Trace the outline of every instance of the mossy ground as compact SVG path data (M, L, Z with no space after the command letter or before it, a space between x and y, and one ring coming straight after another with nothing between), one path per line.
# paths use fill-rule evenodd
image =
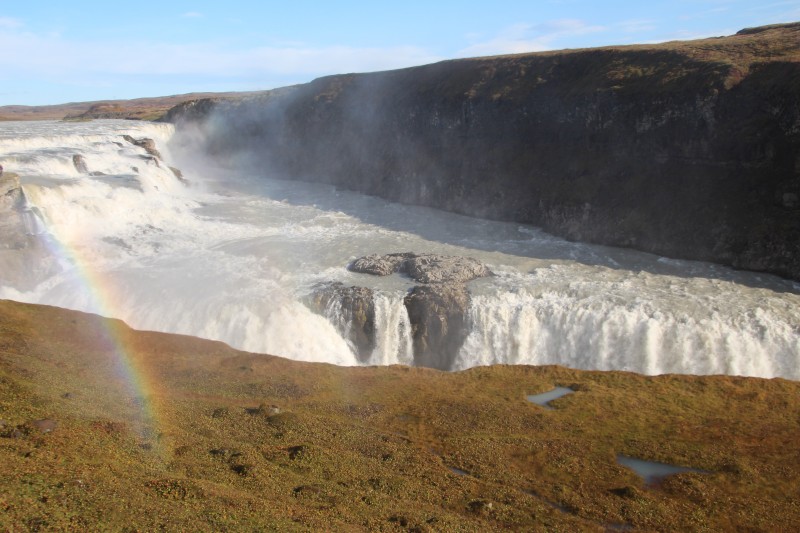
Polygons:
M634 530L685 531L719 530L800 531L800 383L730 377L644 376L618 372L585 372L556 367L496 366L451 373L408 367L350 368L296 362L234 350L222 344L187 337L132 331L120 322L48 307L0 301L0 490L0 530L121 530L125 531L314 530L512 530L589 531L624 526ZM614 459L620 454L699 468L707 473L677 474L650 488ZM576 392L553 402L551 411L527 402L525 397L557 385L571 386ZM131 389L126 369L115 354L115 338L125 347L130 361L150 385ZM31 423L42 418L57 421L56 429L45 434Z

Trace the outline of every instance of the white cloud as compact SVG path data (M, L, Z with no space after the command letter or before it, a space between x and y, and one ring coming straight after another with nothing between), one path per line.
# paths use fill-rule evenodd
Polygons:
M506 28L489 40L474 43L458 51L457 56L481 56L533 52L553 49L558 41L563 38L605 31L605 26L591 25L576 19L562 19L545 23L533 25L529 24L518 24Z
M186 18L202 18L204 15L202 13L196 12L186 12L181 15L181 17Z
M59 82L77 80L88 77L99 79L116 75L149 77L156 76L190 76L220 79L226 77L248 79L286 77L305 79L328 74L392 69L433 62L443 59L421 48L412 46L372 47L330 46L324 47L295 42L285 42L277 45L235 48L217 43L202 43L182 44L151 42L132 42L124 43L71 41L54 34L34 34L0 26L0 70L9 75L34 76Z
M13 29L21 27L24 25L20 20L14 18L8 17L4 17L0 16L0 29Z

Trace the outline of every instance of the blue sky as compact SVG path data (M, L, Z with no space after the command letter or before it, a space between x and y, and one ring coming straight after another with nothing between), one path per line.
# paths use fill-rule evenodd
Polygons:
M300 0L264 1L161 1L139 0L132 2L0 0L0 105L18 104L35 105L106 99L122 99L206 91L239 91L265 89L307 81L326 74L392 69L460 57L687 39L731 34L745 27L800 20L800 0L740 0L604 1L572 0L484 1L322 2Z

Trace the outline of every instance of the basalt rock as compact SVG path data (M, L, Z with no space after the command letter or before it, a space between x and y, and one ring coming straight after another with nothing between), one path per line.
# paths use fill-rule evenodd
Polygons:
M87 164L85 159L83 155L75 154L72 158L73 165L78 172L82 174L88 174L89 172Z
M356 272L384 276L394 273L404 273L419 283L464 283L477 278L491 275L491 271L480 262L472 258L432 254L417 254L408 252L388 254L383 256L371 255L356 259L348 266L349 270Z
M423 283L465 283L474 279L491 275L490 270L483 264L473 258L430 254L414 255L406 259L403 265L403 271L416 281Z
M467 335L466 320L470 302L470 297L465 285L460 283L440 283L429 285L415 286L406 297L404 301L412 327L415 365L447 370L452 368L453 362Z
M156 148L155 143L153 139L147 138L136 139L128 135L123 135L123 138L130 143L142 148L149 154L157 158L161 158L161 154Z
M312 295L309 304L314 311L327 317L337 328L346 340L354 347L358 360L363 363L368 361L376 345L375 332L376 328L374 298L373 291L367 288L352 286L348 287L339 282L319 285Z
M381 276L386 276L399 271L405 260L412 254L408 253L397 253L380 256L375 254L359 258L353 261L348 267L350 271Z
M351 271L383 276L402 272L423 285L415 286L405 298L404 302L412 329L414 360L415 365L444 369L450 369L467 334L466 319L471 299L465 283L476 278L492 275L491 271L479 261L471 258L433 254L419 254L407 252L382 255L370 255L356 259L348 267Z

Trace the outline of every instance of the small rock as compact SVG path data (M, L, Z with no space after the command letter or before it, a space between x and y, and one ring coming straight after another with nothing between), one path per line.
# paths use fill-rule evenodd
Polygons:
M134 139L134 138L128 135L123 135L123 139L134 145L142 148L149 154L157 158L161 158L161 154L156 148L154 140L149 138Z
M294 460L303 455L307 451L307 447L304 445L293 446L288 448L287 451L291 460Z
M216 408L212 411L211 416L213 418L223 418L228 416L229 412L228 408L227 408L221 407L223 408Z
M38 430L42 433L49 433L56 429L57 425L58 425L56 421L51 419L40 419L42 420L37 420L30 423L32 427Z
M181 170L175 167L170 166L168 167L173 174L180 182L184 184L188 184L189 183L187 179L185 179Z
M417 282L429 284L436 283L448 283L452 282L465 283L476 278L488 276L492 274L488 268L480 262L472 258L432 254L417 254L410 252L389 254L381 256L373 255L362 257L355 260L348 266L349 270L356 272L384 276L397 272L407 274Z
M73 164L76 170L80 173L85 174L89 173L85 158L79 154L75 154L72 158Z
M467 507L470 512L478 514L484 514L492 510L493 506L492 502L484 499L474 499L468 503Z
M400 267L407 257L413 254L405 253L395 253L382 256L375 254L359 258L352 262L348 267L350 271L381 276L386 276L398 271Z
M243 477L249 476L252 472L253 466L248 464L235 464L230 466L231 470Z

